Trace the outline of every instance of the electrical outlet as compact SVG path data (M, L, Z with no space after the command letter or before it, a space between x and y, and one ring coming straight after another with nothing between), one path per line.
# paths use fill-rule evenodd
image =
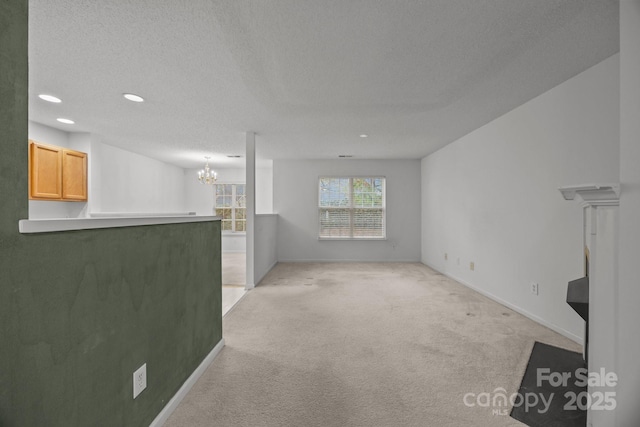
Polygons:
M448 255L446 252L444 255L444 259L447 260L448 260Z
M470 270L473 271L475 270L475 264L474 262L470 262Z
M534 295L538 295L539 292L538 283L532 282L531 285L531 293Z
M146 388L147 384L146 363L145 363L133 373L133 397L134 399Z

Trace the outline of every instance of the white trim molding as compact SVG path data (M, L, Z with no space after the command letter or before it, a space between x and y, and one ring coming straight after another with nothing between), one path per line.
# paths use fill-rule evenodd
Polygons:
M566 186L558 188L558 189L566 200L574 200L575 196L578 195L582 198L584 202L590 205L618 205L620 193L620 183L608 183L606 184L587 184L571 186Z
M617 372L618 347L616 339L618 304L618 278L617 274L618 258L618 233L620 184L600 184L587 186L561 187L561 191L567 200L573 200L576 194L582 199L583 235L587 281L588 291L588 313L584 354L587 360L589 372ZM587 425L600 426L616 426L615 411L595 411L589 408L587 412ZM596 387L598 393L616 393L616 388L607 386ZM593 393L594 388L589 384L588 392Z
M526 310L521 307L511 303L487 291L468 282L446 272L443 272L428 264L424 263L423 264L437 272L463 285L472 290L477 292L494 301L552 330L581 345L584 345L584 338L577 335Z
M168 419L198 380L214 360L225 345L224 337L218 343L189 377L156 417L148 427L161 427Z

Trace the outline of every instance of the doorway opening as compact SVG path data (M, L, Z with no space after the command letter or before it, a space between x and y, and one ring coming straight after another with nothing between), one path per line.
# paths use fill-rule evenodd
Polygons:
M246 292L246 252L222 252L222 312L223 316L232 309L239 300L243 297Z

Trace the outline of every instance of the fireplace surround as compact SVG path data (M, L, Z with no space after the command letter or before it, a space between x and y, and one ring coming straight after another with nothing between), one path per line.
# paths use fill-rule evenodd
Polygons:
M616 321L618 290L617 277L618 217L620 184L590 184L558 188L566 200L581 200L583 223L583 242L585 254L585 276L569 283L567 293L567 301L585 321L584 354L589 373L616 373ZM587 425L615 425L615 410L588 410L587 417ZM592 399L603 393L609 393L615 396L615 387L598 385L588 388L589 395Z

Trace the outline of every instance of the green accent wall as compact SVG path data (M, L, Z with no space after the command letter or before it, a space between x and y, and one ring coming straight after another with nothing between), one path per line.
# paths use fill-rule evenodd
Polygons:
M151 422L206 356L222 338L220 244L220 222L189 223L23 235L18 232L18 220L28 218L27 181L28 60L27 56L28 0L5 0L0 3L0 367L0 426L146 426ZM147 362L147 388L134 400L132 396L132 373Z

